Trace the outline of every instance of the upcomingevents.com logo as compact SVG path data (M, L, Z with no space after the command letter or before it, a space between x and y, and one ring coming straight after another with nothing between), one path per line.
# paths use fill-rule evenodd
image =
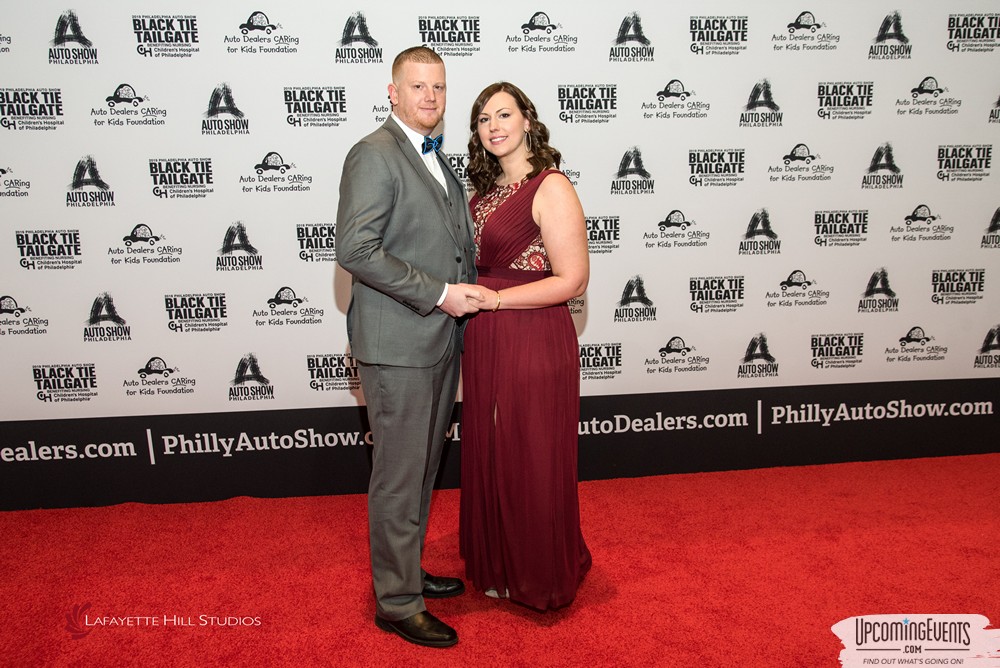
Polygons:
M831 629L844 645L839 657L842 666L847 667L870 665L968 665L1000 666L1000 629L992 628L986 616L970 614L925 614L897 615L874 615L848 618L837 623Z

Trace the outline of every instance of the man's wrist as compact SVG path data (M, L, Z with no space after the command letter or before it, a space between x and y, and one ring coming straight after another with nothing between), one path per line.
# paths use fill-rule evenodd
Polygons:
M443 304L447 297L449 284L445 283L444 289L440 297L435 306L439 307Z

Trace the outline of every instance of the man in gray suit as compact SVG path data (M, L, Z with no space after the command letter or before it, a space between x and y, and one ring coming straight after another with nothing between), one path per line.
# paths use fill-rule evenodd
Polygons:
M375 625L414 643L434 647L449 647L457 642L457 633L426 610L424 597L439 598L461 594L465 586L458 578L436 577L423 572L421 562L432 490L457 392L464 317L478 310L484 296L476 285L471 219L463 186L440 151L441 137L429 138L444 116L446 99L445 66L438 54L425 47L413 47L396 56L388 90L394 113L380 128L360 141L348 152L342 174L337 222L337 252L339 265L352 274L352 296L346 319L352 355L356 358L374 440L373 466L368 495L371 561L376 601Z

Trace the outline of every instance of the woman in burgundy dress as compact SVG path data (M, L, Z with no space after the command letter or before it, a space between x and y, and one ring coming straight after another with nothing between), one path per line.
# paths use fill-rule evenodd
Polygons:
M542 610L569 605L591 564L591 556L581 533L577 486L577 457L579 409L579 358L577 337L566 301L584 293L590 276L584 213L572 184L558 169L562 155L548 144L549 133L529 99L515 85L503 82L488 86L473 103L468 176L476 192L470 204L474 218L479 278L486 300L466 328L463 367L462 487L459 542L468 577L477 589Z

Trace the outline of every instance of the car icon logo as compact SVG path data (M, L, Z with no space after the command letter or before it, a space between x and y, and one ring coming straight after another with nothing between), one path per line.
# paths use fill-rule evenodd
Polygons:
M930 94L936 97L945 90L939 87L936 78L932 77L925 77L916 88L911 89L912 98L916 98L921 95Z
M690 221L686 220L684 214L678 210L672 210L664 220L659 222L658 226L661 231L663 231L670 227L678 227L682 230L685 230L689 225L693 225L695 221Z
M139 369L137 373L141 378L145 379L148 375L155 374L161 375L166 378L178 369L169 368L161 357L151 357L143 368Z
M783 159L785 165L789 165L793 161L804 161L808 166L817 156L812 155L807 145L799 143L792 150L789 154L785 155Z
M691 95L692 93L685 91L683 83L677 79L673 79L662 90L657 93L658 100L662 101L667 98L672 97L678 97L681 101L685 100L687 96Z
M146 224L137 224L128 236L122 237L127 247L133 244L141 242L153 245L161 238L152 234L151 230Z
M905 336L899 339L901 347L905 347L909 343L918 343L921 345L925 345L930 339L921 327L915 326L910 329Z
M788 278L780 283L780 287L785 290L791 287L797 287L808 288L812 282L807 279L803 271L799 270L794 270L788 277Z
M12 296L7 295L0 297L0 314L10 313L16 318L19 318L21 314L26 310L28 310L18 306L16 301Z
M276 308L278 304L288 304L295 308L304 300L298 298L292 288L286 286L278 290L274 297L268 300L268 304L272 309Z
M905 221L909 224L915 222L932 222L938 218L937 216L933 215L927 205L921 204L915 208L911 214L905 217Z
M122 83L116 89L113 95L107 97L106 101L109 107L113 108L117 104L126 103L130 103L134 106L137 106L144 101L144 98L137 96L133 87L128 84Z
M552 32L555 26L551 23L548 16L543 12L536 12L530 19L528 23L523 24L521 27L524 34L528 34L532 31L537 30L542 30L549 34Z
M244 35L253 30L261 30L268 34L277 29L277 26L270 23L268 18L263 12L255 11L249 17L245 23L239 26Z
M789 23L787 27L790 33L794 34L796 30L800 29L805 30L809 30L814 33L820 26L811 12L806 11L799 14L795 21L791 23Z
M276 170L283 175L287 169L291 169L290 165L285 164L281 155L273 151L266 154L261 163L255 165L255 170L258 175L262 174L266 170Z
M693 349L687 346L682 338L676 336L671 338L665 346L659 349L659 353L661 357L665 357L670 354L675 353L684 356Z

